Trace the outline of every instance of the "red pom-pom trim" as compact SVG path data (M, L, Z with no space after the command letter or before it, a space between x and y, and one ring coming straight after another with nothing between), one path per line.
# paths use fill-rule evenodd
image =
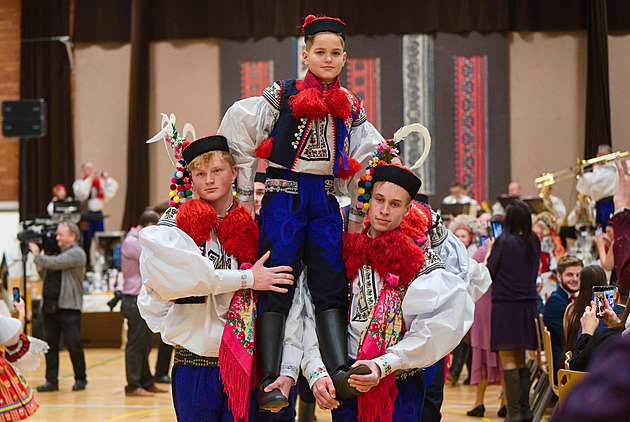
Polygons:
M240 264L247 263L252 264L256 262L259 252L259 231L256 223L250 214L249 211L242 207L238 207L231 210L221 222L215 232L220 243L226 251L237 259Z
M355 159L348 157L348 170L342 169L343 162L344 161L340 160L340 168L338 173L338 177L345 179L349 178L353 176L358 172L362 170L362 165Z
M317 88L309 88L302 91L296 95L289 98L289 104L291 108L293 117L299 120L302 116L306 116L309 120L313 120L325 117L328 112L328 106L323 97L322 93Z
M200 199L191 199L180 205L179 209L176 215L176 221L178 228L190 236L197 245L202 245L210 239L212 231L217 227L219 221L216 212L213 207L206 202Z
M329 112L335 117L339 118L345 121L350 118L351 114L351 104L345 91L341 89L332 89L325 92L324 95L324 99L328 107Z
M258 158L262 159L266 159L270 157L272 151L274 138L273 137L269 137L263 141L260 145L255 148L254 153Z

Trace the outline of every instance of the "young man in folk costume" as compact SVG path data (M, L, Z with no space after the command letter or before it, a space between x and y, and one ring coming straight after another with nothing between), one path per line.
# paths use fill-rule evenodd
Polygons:
M258 230L255 222L247 210L235 206L231 186L236 177L236 169L224 136L212 135L192 142L184 141L182 157L188 165L194 193L201 199L189 199L178 208L169 208L156 226L148 227L140 231L142 253L140 263L144 285L137 300L140 311L152 331L160 333L164 341L175 346L175 355L172 373L172 387L174 407L179 421L207 421L268 420L269 413L256 412L255 393L250 398L254 344L253 331L256 312L257 291L268 290L283 293L293 280L289 267L264 267L269 253L258 260ZM288 366L299 364L300 352ZM285 358L291 358L291 353L284 351Z
M355 174L366 165L374 150L383 138L367 120L361 100L349 90L340 86L338 75L345 64L345 24L338 19L309 15L303 26L306 47L301 56L309 69L305 78L278 81L266 89L261 97L253 97L236 102L225 114L219 130L229 141L239 170L237 198L244 207L253 210L254 175L258 158L268 162L266 188L261 210L261 253L272 252L267 265L290 265L295 279L305 264L308 284L315 305L318 333L324 341L320 342L322 356L339 393L349 397L357 392L346 383L351 372L368 372L366 367L349 370L347 359L347 345L344 337L347 321L347 281L341 253L343 224L335 192L357 198L359 176ZM279 375L284 318L289 311L296 288L290 286L288 294L265 292L260 295L260 313L256 333L259 387L258 405L267 410L287 405L287 399L278 391L263 393L264 388ZM349 231L359 231L365 214L357 208L355 198L350 217Z
M304 330L305 355L302 366L321 408L333 409L333 421L378 421L419 420L424 396L424 377L422 369L431 365L446 355L456 346L472 324L474 305L463 279L445 270L445 266L432 248L428 237L432 228L431 210L422 206L412 207L411 200L421 185L420 180L408 169L394 165L379 165L374 167L371 180L373 186L369 202L369 225L360 233L345 234L343 251L348 277L352 280L348 332L350 358L357 359L353 366L363 365L371 369L368 375L351 375L349 384L363 394L342 402L335 398L336 392L317 352L317 336L314 331L312 306L306 300Z

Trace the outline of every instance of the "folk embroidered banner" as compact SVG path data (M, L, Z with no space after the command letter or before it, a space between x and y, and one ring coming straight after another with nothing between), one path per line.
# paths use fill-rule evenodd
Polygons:
M487 123L487 56L454 56L454 129L455 151L455 180L470 189L472 196L480 202L486 199L487 174L486 167Z
M273 81L273 61L267 60L261 60L259 61L242 61L240 64L240 72L241 76L240 81L240 98L246 98L254 96L260 96L265 88L267 88Z
M380 115L380 58L376 57L370 58L351 58L347 59L346 67L347 71L347 87L362 99L367 118L377 129L381 128Z

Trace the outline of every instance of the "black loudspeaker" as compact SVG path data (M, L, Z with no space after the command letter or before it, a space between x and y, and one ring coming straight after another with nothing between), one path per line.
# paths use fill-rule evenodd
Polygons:
M46 112L46 105L44 99L21 99L23 100L5 101L2 102L2 133L4 137L35 138L44 137L47 131Z

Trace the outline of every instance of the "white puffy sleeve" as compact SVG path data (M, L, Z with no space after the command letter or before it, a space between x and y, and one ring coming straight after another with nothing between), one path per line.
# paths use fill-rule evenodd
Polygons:
M593 167L592 172L585 172L581 178L577 182L576 187L577 191L590 197L595 201L598 201L608 196L612 196L616 188L618 181L618 176L616 167L611 162L603 165Z
M251 288L254 282L252 270L216 270L209 259L203 256L194 241L179 228L157 225L146 227L140 231L140 242L142 249L142 253L140 257L140 268L144 285L149 295L162 302L184 297L214 295L236 291L242 288Z
M383 137L373 125L365 119L365 112L361 104L361 110L357 121L357 125L352 127L350 133L350 144L349 157L353 158L359 162L365 170L368 163L377 147L384 139ZM352 177L348 179L335 178L337 190L342 194L351 198L351 211L349 217L351 221L362 222L365 216L355 212L356 208L358 192L358 184L360 176L365 172L361 170Z
M258 158L254 154L255 147L270 136L279 116L279 108L274 107L265 97L271 95L271 90L279 90L279 83L274 83L271 87L267 88L263 97L252 97L235 102L226 112L220 125L218 132L226 137L231 153L235 159L238 170L237 183L238 187L237 200L253 200L253 190Z
M137 299L137 303L141 316L146 322L150 330L156 333L164 333L166 326L166 317L171 307L175 304L169 301L165 301L151 288L143 284ZM169 340L162 336L163 341L168 344L172 344Z
M89 196L93 181L93 177L89 177L85 179L78 179L74 181L72 187L74 195L77 199L82 200L86 200Z
M406 332L400 341L387 349L385 354L372 360L381 367L381 377L386 376L399 369L422 368L430 366L446 355L457 346L472 325L474 314L474 304L466 289L463 280L443 269L436 269L415 279L409 287L402 304L403 315L406 327Z
M118 189L119 185L117 181L113 178L111 177L101 179L102 183L103 181L103 187L104 199L105 201L109 201L116 193Z
M465 282L467 290L473 301L476 302L488 289L492 282L490 274L486 266L482 263L478 263L469 256L463 243L450 231L446 231L446 237L440 245L434 248L445 265L447 271L458 276Z
M7 346L13 345L17 343L19 339L19 335L21 331L21 322L17 319L9 317L4 315L0 315L0 345Z

